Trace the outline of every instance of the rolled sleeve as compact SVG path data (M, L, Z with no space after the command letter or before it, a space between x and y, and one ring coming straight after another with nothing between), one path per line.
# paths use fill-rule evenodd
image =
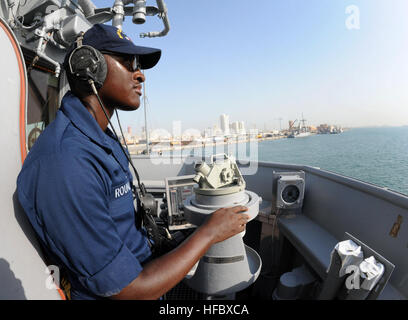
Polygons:
M122 246L122 247L114 259L109 263L100 271L91 277L87 278L81 279L85 286L91 291L100 296L107 297L117 294L132 281L137 277L142 270L142 267L139 262L129 250L126 246Z

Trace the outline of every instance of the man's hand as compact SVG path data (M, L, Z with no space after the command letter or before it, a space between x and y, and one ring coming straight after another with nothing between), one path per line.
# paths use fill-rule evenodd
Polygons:
M200 228L206 228L211 235L214 243L216 243L227 239L245 230L245 226L249 219L249 215L242 213L247 211L249 208L242 206L237 206L233 207L227 208L222 208L215 211Z
M118 294L111 297L115 299L157 299L183 279L188 272L213 244L227 239L245 230L245 226L249 218L247 214L242 213L249 209L241 205L230 208L222 208L214 212L192 235L176 248L170 252L160 257L153 260L145 265L143 270L136 279L135 279Z

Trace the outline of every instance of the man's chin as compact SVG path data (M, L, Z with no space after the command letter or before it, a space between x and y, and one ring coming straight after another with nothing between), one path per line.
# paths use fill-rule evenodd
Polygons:
M124 106L118 107L119 110L124 111L134 111L138 109L140 105L140 104L136 106Z

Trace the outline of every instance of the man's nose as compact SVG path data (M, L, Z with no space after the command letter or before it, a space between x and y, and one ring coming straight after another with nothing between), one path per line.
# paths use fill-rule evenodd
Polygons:
M143 83L145 81L145 77L143 73L142 73L140 69L136 70L133 74L133 79L137 80L139 83Z

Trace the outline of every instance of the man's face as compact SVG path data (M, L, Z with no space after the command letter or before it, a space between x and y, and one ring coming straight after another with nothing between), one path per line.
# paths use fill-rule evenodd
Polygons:
M132 57L109 54L104 54L108 69L106 79L102 87L99 92L101 98L107 106L118 108L120 110L130 111L138 109L140 105L140 97L142 94L142 87L141 83L144 82L145 78L140 69L133 71L132 64Z

